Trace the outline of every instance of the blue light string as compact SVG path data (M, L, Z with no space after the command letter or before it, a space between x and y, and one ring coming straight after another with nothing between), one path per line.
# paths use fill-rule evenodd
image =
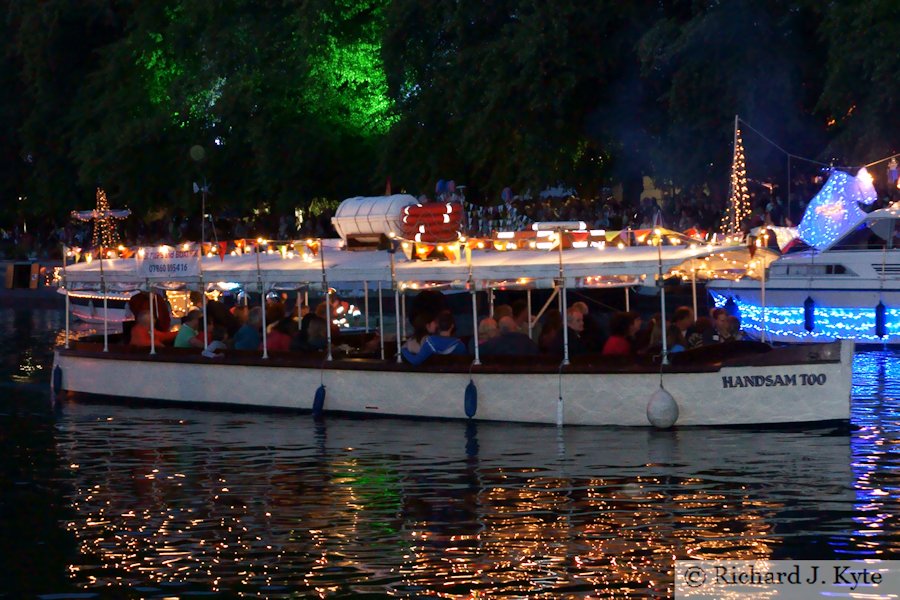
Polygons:
M875 307L867 308L847 308L815 307L815 328L811 333L804 329L804 310L802 304L794 307L766 307L766 335L799 341L826 341L836 339L851 339L875 343L900 341L900 308L886 308L886 336L878 337L875 332ZM741 328L745 331L761 335L762 329L762 306L741 299L737 296L732 296L709 290L716 308L723 307L729 298L733 298L740 311L741 317Z

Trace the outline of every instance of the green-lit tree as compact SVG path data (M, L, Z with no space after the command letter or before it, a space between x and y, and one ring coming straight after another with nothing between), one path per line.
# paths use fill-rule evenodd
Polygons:
M626 39L634 16L630 8L611 2L588 4L573 1L471 2L423 4L412 0L398 0L389 7L385 54L391 90L401 117L389 136L386 158L392 171L404 171L405 180L422 187L440 177L457 177L484 187L487 195L498 197L501 189L510 185L522 191L562 180L591 186L606 169L608 139L602 127L591 127L589 121L610 99L610 84L626 68L630 42Z

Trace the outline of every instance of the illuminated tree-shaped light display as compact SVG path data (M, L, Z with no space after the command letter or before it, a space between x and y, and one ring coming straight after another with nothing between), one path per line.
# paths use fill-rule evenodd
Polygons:
M114 210L110 209L106 193L102 188L98 187L96 193L96 208L91 211L72 211L72 218L82 221L94 221L92 247L116 247L119 243L119 237L116 227L116 221L121 220L130 215L130 210L126 209Z
M114 219L110 214L110 210L108 200L105 191L98 186L96 194L97 205L96 204L92 244L95 247L99 245L103 247L109 247L118 245L119 238Z
M734 149L730 185L730 193L729 204L724 215L721 230L728 235L740 232L743 221L751 216L750 198L748 190L748 186L743 143L738 119L736 116L735 123Z

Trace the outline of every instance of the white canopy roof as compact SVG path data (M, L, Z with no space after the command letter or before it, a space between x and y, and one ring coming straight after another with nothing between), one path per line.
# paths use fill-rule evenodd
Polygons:
M224 281L254 285L261 282L264 287L321 283L323 279L323 258L302 253L284 257L278 252L219 257L203 257L201 264L204 282ZM659 249L651 246L622 247L609 246L605 248L566 249L562 255L564 275L568 286L574 286L579 278L593 277L644 276L651 278L659 271ZM480 287L487 286L492 282L525 279L534 281L536 287L551 287L553 279L559 276L559 251L523 250L512 251L473 250L470 273ZM391 282L391 257L387 251L345 251L337 247L339 240L323 240L324 268L327 283ZM139 273L138 262L135 258L113 258L101 260L67 266L65 275L68 286L73 289L83 286L93 287L102 282L140 286L146 284L147 279ZM464 254L457 263L443 260L409 261L400 251L394 255L397 282L424 282L463 283L469 279L470 268ZM723 249L706 247L662 246L661 251L663 273L667 273L691 258L701 258ZM197 284L201 278L170 276L164 279L153 279L156 284L176 282Z

